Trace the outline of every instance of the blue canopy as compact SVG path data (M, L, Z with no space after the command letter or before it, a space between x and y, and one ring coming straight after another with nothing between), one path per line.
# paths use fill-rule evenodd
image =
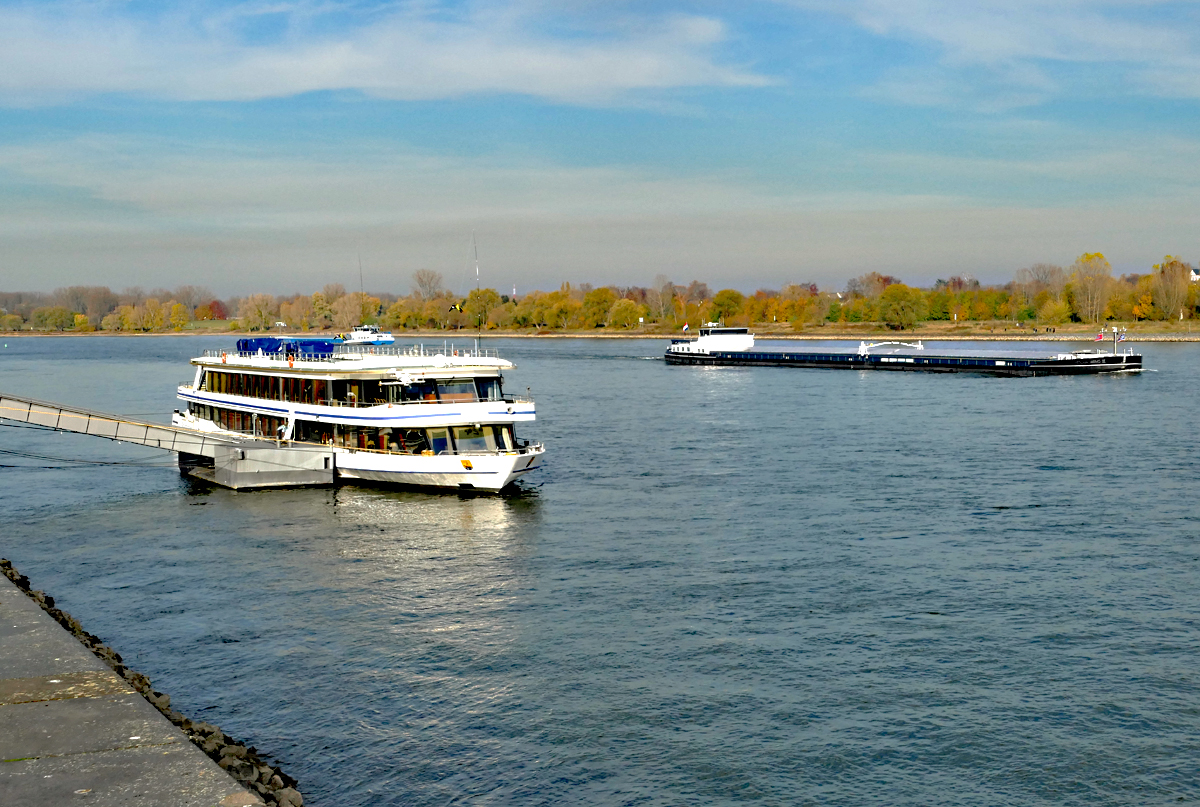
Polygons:
M282 353L295 355L314 356L333 355L338 343L334 340L322 339L287 339L276 337L255 337L237 340L237 350L242 353L256 353L260 351L265 354L275 354Z

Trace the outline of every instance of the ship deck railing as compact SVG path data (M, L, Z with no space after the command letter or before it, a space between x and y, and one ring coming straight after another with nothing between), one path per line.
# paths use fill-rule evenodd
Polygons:
M205 389L197 390L190 381L178 385L178 391L203 392L271 403L289 403L310 406L322 406L338 408L368 408L384 406L430 405L439 404L445 405L486 403L499 404L532 404L536 401L530 396L504 396L500 398L448 399L423 399L399 401L391 401L384 399L376 399L372 401L334 400L310 401L273 398L263 398Z
M262 358L283 361L318 363L332 362L349 356L371 355L416 358L433 358L439 355L449 358L499 358L499 350L491 348L458 347L451 343L445 343L441 346L429 347L423 344L410 346L339 345L333 352L315 353L289 353L285 351L266 353L255 351L222 350L208 349L203 351L202 358L220 358L235 357L245 359Z
M364 452L400 456L404 455L415 456L425 455L423 451L394 450L374 448L365 448L355 445L343 445L336 443L315 443L310 441L277 439L263 435L255 435L248 431L221 430L220 434L231 433L245 438L271 441L283 446L317 446L354 452ZM523 455L544 451L544 443L529 441L518 441L518 445L511 448L501 448L482 450L459 450L455 451L445 450L430 454L434 456L501 456L510 454Z

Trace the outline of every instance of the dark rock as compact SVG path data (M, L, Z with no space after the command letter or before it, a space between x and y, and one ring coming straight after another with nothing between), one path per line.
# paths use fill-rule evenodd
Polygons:
M302 807L303 803L303 798L299 792L290 787L286 787L276 792L276 797L280 807L288 806L286 807Z
M170 699L169 695L153 691L146 696L150 703L164 713L170 711Z
M247 749L239 745L226 745L221 752L222 756L244 759L247 757Z

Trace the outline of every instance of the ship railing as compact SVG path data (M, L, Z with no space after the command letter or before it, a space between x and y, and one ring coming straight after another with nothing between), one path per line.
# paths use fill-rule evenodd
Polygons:
M527 396L506 396L499 399L445 400L425 399L401 401L389 401L385 399L379 399L374 401L334 400L313 403L307 402L294 402L297 403L308 403L314 405L344 408L367 408L385 406L433 405L482 404L534 404L534 398Z
M923 342L919 341L915 343L911 343L899 341L886 341L867 344L865 341L861 341L857 351L859 356L864 356L868 355L870 350L874 348L886 346L897 346L906 347L917 350L925 350Z
M484 358L495 359L499 358L499 351L490 348L459 347L451 343L446 343L441 346L430 347L423 344L403 347L391 346L349 345L338 345L332 353L289 353L282 351L271 353L261 353L257 351L247 351L207 349L203 351L202 358L222 358L235 357L244 359L263 358L282 361L305 362L331 362L347 356L374 355L403 357L434 358L440 355L449 358Z
M216 393L249 400L256 402L261 401L273 403L289 403L310 406L319 406L341 408L370 408L384 406L434 405L483 404L505 405L534 404L535 400L530 396L506 396L496 399L452 400L425 400L389 401L384 398L372 401L336 400L323 400L319 401L282 399L278 398L264 398L233 393ZM178 385L178 391L198 391L191 382ZM198 390L209 392L216 392L209 390Z
M534 453L541 453L544 449L544 443L530 441L520 441L511 449L498 447L494 449L476 450L443 450L437 453L429 452L433 456L460 456L465 457L500 456L512 454L524 455ZM279 444L312 445L329 445L333 448L341 448L349 451L390 455L424 455L423 451L410 451L400 450L394 451L376 448L364 448L357 446L343 446L336 443L330 444L317 444L305 441L295 441L279 440ZM251 436L249 432L240 432L247 436Z
M444 342L442 346L429 347L423 344L408 346L381 346L345 344L338 346L334 355L376 355L432 358L439 355L447 357L470 358L499 358L499 351L490 348L461 347L449 342Z

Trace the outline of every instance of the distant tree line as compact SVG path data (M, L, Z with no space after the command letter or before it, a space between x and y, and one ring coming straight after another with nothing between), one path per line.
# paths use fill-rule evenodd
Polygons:
M938 281L930 288L910 287L895 277L872 271L851 279L841 291L823 290L813 283L789 284L777 290L762 288L749 296L731 288L713 292L700 280L681 285L660 274L650 287L571 285L512 298L489 288L472 290L464 298L445 289L441 274L426 269L414 273L409 294L347 292L342 284L329 284L313 294L274 295L258 294L220 301L204 286L181 286L173 290L131 288L116 294L106 287L73 286L46 293L0 292L0 330L147 332L181 331L198 322L245 330L345 331L359 324L377 324L392 330L595 330L671 330L717 320L733 326L781 322L797 330L828 324L875 323L905 330L930 321L1035 323L1049 327L1070 322L1182 320L1200 315L1200 287L1193 266L1169 255L1145 273L1114 276L1108 260L1100 253L1086 253L1068 267L1042 263L1018 270L1008 284L985 287L965 273Z

